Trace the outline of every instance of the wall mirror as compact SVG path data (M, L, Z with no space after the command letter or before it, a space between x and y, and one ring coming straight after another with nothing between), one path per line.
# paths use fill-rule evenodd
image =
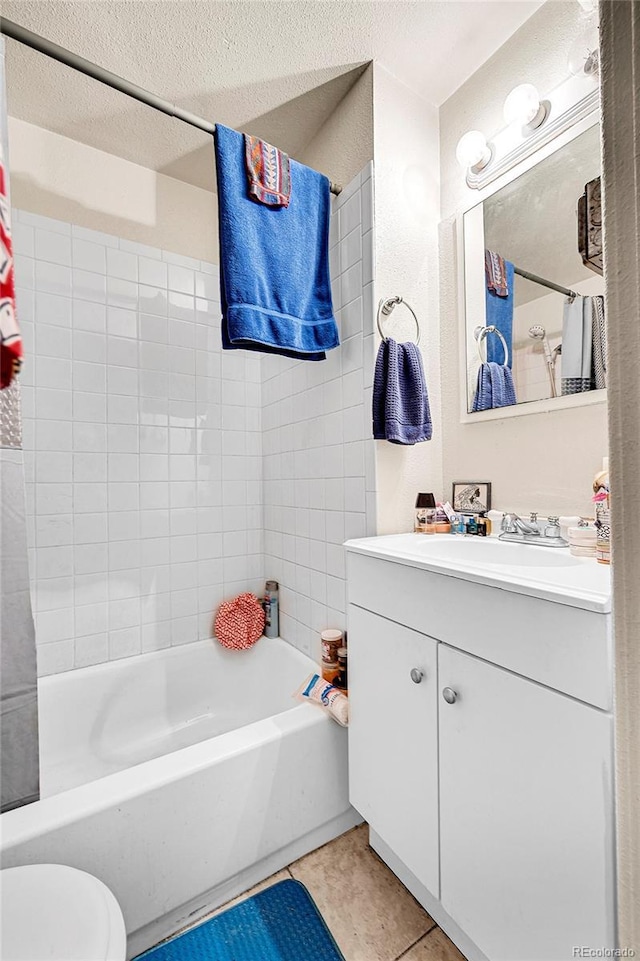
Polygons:
M542 157L463 215L463 233L466 376L465 407L469 420L528 412L521 405L536 405L530 411L595 402L606 398L606 326L602 264L602 218L600 196L601 171L599 125L592 124Z

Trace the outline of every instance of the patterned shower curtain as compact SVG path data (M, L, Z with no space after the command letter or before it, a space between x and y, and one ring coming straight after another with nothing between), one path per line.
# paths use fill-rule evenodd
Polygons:
M20 386L14 376L21 350L14 314L13 291L13 272L8 181L8 154L4 62L4 40L0 36L0 163L4 157L6 180L0 176L0 328L2 362L2 383L8 385L0 388L0 612L1 810L9 810L39 798L39 756L35 633L30 599L27 551L24 469L21 446Z

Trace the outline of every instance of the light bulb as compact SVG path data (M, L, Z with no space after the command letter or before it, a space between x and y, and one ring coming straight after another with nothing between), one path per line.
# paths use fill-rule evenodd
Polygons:
M482 132L477 130L472 130L465 133L458 142L456 150L456 158L461 167L466 170L470 168L477 170L484 168L489 162L491 158L491 150L487 143L486 138Z
M513 124L534 129L541 125L547 115L547 109L545 105L541 104L538 92L533 84L526 83L517 86L510 92L505 101L503 111L504 119L507 125Z

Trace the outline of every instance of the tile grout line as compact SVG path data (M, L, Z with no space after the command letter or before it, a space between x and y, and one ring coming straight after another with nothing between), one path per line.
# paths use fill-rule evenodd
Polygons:
M438 926L436 922L431 919L433 923L431 927L430 927L423 933L411 944L398 955L393 961L400 961L418 944L432 933Z

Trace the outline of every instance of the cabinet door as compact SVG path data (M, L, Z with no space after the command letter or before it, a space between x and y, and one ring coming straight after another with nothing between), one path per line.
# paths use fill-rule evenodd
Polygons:
M349 698L350 702L349 757L350 801L365 819L421 882L437 897L439 887L437 813L437 644L434 640L379 616L351 605L349 609ZM423 674L418 684L412 679L411 673L415 668Z
M443 906L491 961L568 961L575 956L573 947L614 948L613 880L612 719L608 714L441 644L439 654L440 689L451 688L458 694L453 704L439 697L440 746L441 892Z

